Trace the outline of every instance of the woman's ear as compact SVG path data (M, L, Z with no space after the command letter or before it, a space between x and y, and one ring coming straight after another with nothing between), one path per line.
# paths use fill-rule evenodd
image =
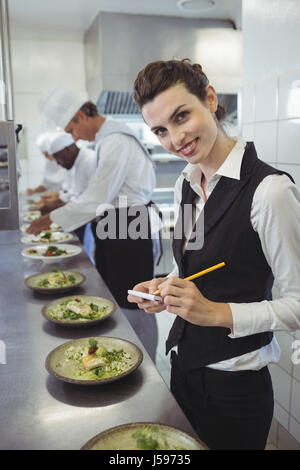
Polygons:
M207 94L206 101L207 105L212 113L214 114L217 110L218 106L218 100L216 92L214 88L210 85L208 85L207 88Z

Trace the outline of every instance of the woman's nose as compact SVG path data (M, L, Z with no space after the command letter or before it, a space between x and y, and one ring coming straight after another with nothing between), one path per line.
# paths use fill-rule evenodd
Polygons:
M185 134L182 130L173 130L170 134L171 140L173 147L177 150L184 144Z

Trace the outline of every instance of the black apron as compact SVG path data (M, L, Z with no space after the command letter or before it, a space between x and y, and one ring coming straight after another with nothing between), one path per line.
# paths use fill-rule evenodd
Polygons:
M97 221L92 223L92 229L95 240L95 260L96 268L119 305L124 308L132 309L136 309L136 305L127 301L128 289L132 289L137 284L152 279L154 274L154 267L153 252L150 223L148 212L148 204L144 206L135 206L136 211L147 211L147 217L146 226L140 228L141 236L135 239L131 239L130 229L136 220L136 216L129 215L130 208L122 208L110 209L103 214ZM97 234L106 232L104 225L108 219L109 211L116 222L114 236L103 239L99 239ZM126 229L126 233L124 233L124 224L121 228L121 224L123 220L127 220Z

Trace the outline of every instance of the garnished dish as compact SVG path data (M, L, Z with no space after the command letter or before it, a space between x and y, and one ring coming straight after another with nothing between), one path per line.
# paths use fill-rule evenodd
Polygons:
M82 250L81 248L75 245L62 245L64 244L58 246L54 245L50 245L46 247L43 245L39 245L22 250L22 255L27 258L42 260L47 263L52 263L68 258L78 255Z
M25 280L26 285L30 288L40 293L51 294L69 291L80 285L84 282L85 278L83 274L71 271L62 271L56 267L50 272L37 274L29 277Z
M105 319L110 316L114 309L115 308L114 303L107 299L99 297L83 295L79 295L55 300L46 305L43 309L43 314L45 318L55 323L64 325L77 326L94 324Z
M132 423L119 426L109 429L99 434L86 443L81 450L207 450L207 447L198 439L181 430L171 426L155 423L141 423Z
M69 241L73 239L73 235L69 233L48 231L44 231L46 232L41 232L40 234L35 236L36 235L27 234L21 238L21 242L24 243L28 244L33 243L61 243Z
M41 216L41 212L39 211L30 211L32 212L25 213L23 216L23 220L27 222L31 222L40 218Z
M42 197L38 194L32 194L31 196L27 196L25 200L26 203L29 204L36 204L40 202L41 198Z
M30 248L27 250L27 254L34 255L39 255L48 257L57 256L62 256L67 255L67 251L65 250L63 250L55 246L48 246L45 250L41 252L38 250L34 248Z
M52 223L47 231L48 232L54 232L63 231L62 227L54 223ZM22 224L21 231L24 233L26 233L26 230L29 228L30 224L24 224L23 226Z
M42 206L43 205L39 202L34 202L36 203L31 203L28 208L30 212L32 211L36 211L40 210L40 209Z
M107 337L102 336L94 338L84 338L68 342L60 346L50 353L46 360L46 370L57 378L66 382L84 385L94 385L111 382L119 379L127 375L137 369L141 363L143 358L142 351L134 344L123 339Z

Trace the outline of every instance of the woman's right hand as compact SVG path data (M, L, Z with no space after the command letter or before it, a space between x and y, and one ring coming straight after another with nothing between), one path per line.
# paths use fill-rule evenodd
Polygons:
M165 310L165 306L163 302L158 302L146 300L139 297L136 297L132 295L128 295L128 301L132 303L137 303L139 308L144 310L148 313L158 313ZM133 290L134 290L146 293L154 294L158 289L160 284L164 282L168 278L156 278L151 280L143 282L134 286Z

